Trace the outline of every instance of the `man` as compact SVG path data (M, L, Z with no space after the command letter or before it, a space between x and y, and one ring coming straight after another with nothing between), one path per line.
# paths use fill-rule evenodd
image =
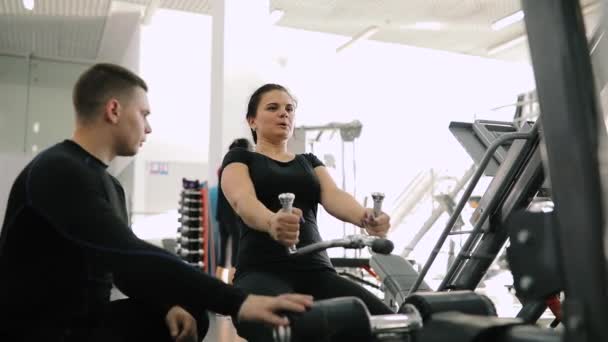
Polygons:
M248 295L198 271L171 254L138 239L128 227L124 193L118 181L106 172L107 165L117 156L134 156L151 130L147 120L150 111L146 95L147 86L141 78L121 67L109 64L97 64L82 74L74 88L73 101L76 113L76 128L72 139L64 141L42 152L31 161L18 176L11 190L0 240L0 341L171 341L190 341L196 339L196 323L192 316L199 318L198 327L204 337L207 327L205 309L232 316L242 320L260 321L278 325L288 322L273 312L278 310L303 311L313 303L310 297L298 295L271 297ZM109 293L113 283L130 299L109 303Z

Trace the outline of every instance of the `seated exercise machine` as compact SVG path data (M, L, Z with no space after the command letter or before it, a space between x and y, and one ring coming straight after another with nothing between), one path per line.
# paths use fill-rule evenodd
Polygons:
M488 190L500 195L483 198L467 241L439 288L440 292L417 292L428 263L395 315L371 316L359 300L352 298L339 298L315 303L312 309L302 314L289 314L290 325L275 329L275 341L381 341L452 342L579 342L608 341L608 330L605 323L608 318L608 262L605 245L608 183L608 137L603 117L598 109L595 86L597 76L602 86L607 83L605 78L592 72L592 65L579 2L570 0L522 0L541 113L537 124L499 137L490 145L495 148L506 140L514 139ZM524 302L524 309L517 318L497 318L492 305L486 297L472 292L508 238L511 242L507 253L518 297ZM546 297L564 291L563 329L547 329L534 324L537 307L546 307ZM602 35L594 35L591 46L599 45ZM550 179L550 194L543 190L546 179ZM452 222L441 236L450 236Z

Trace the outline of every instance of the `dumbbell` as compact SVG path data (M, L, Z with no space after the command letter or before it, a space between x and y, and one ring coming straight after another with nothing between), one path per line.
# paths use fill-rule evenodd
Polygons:
M182 223L191 222L200 222L201 218L201 217L196 216L192 216L182 215L182 216L178 218L178 222Z
M179 244L196 243L203 243L203 239L199 238L193 238L185 237L181 236L183 237L178 237L175 241Z
M198 221L192 220L194 221L189 221L181 222L180 228L181 227L196 228L200 228L201 226L201 222L199 219Z
M185 199L200 200L202 196L200 191L190 190L184 190L179 194L181 196L179 197Z
M192 200L201 201L201 195L193 194L181 194L180 199L185 199Z
M181 195L201 195L201 192L199 190L193 189L185 189L181 191Z
M186 262L190 265L195 267L204 268L204 263L200 261L196 262Z
M182 187L189 190L194 189L198 190L201 187L200 182L199 180L189 180L185 178L183 178L182 181Z
M181 248L177 248L176 253L177 254L182 257L195 256L200 256L204 255L204 250L202 249L194 250L190 250Z
M201 199L195 199L185 198L181 198L179 202L179 203L181 206L194 205L199 205L202 203Z
M193 233L200 233L202 230L202 228L198 227L193 227L181 226L183 227L178 227L177 232L182 234Z
M198 243L188 244L179 244L179 243L175 245L176 250L184 251L182 250L189 251L197 251L201 249L202 248L202 244ZM192 253L188 255L194 256L199 255L196 253Z
M200 215L201 211L201 209L197 207L191 207L193 208L187 207L183 207L178 209L178 213L181 214L186 214L186 215L190 214Z

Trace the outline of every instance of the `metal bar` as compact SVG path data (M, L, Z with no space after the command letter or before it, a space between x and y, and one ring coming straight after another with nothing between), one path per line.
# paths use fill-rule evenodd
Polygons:
M356 120L348 123L331 123L324 125L306 126L302 126L296 127L296 129L301 130L307 131L326 130L336 130L348 128L359 128L363 125L360 121Z
M417 183L409 185L409 191L404 195L399 197L391 213L391 225L392 229L397 229L403 221L425 197L429 195L433 186L435 176L434 178L432 171L421 174L415 179Z
M470 260L482 260L487 261L489 260L490 262L494 260L496 256L496 254L488 253L483 254L478 252L476 252L464 256L465 259Z
M534 301L530 301L524 304L518 313L516 317L522 319L525 323L532 324L536 323L538 320L546 310L547 306L544 300L536 300Z
M492 141L496 140L496 136L494 133L487 129L483 122L479 121L475 121L473 124L473 131L478 137L486 146L490 145ZM505 161L508 150L502 146L497 149L495 153L495 157L497 161L501 164Z
M472 253L486 255L493 255L496 257L504 245L508 238L508 232L504 224L513 212L528 206L535 193L537 193L544 180L544 174L540 154L540 148L537 144L531 153L522 172L514 178L517 180L510 190L508 195L500 206L499 210L491 217L491 221L494 222L492 231L484 235L482 240L475 247ZM494 260L477 260L473 259L467 261L453 278L450 285L452 289L463 289L474 290L482 280Z
M605 20L608 18L604 12L603 18L601 18L600 22L589 43L591 52L594 76L596 80L596 85L599 85L600 89L604 85L608 79L608 66L606 62L608 55L608 40L605 31Z
M493 157L496 149L506 142L518 139L529 139L535 135L531 133L507 133L495 140L488 148L484 156L470 182L465 190L456 207L453 214L450 218L438 240L428 259L412 287L409 293L410 294L416 291L422 282L451 230L454 224L460 215L468 199L473 191L479 180L483 174L485 168Z
M503 178L508 177L517 171L518 166L522 165L528 156L527 152L523 150L525 146L529 146L528 152L531 148L532 144L527 145L523 142L515 142L511 147L507 159L497 170L493 179L480 200L478 206L471 216L470 221L473 226L477 223L482 212L488 210L488 203L496 196L505 196L506 190L504 187L499 186ZM524 132L531 130L538 132L538 125L536 124L533 126L527 123L524 123L519 131Z
M506 330L502 332L501 337L494 341L509 342L563 342L562 337L562 332L554 329L545 329L537 326L529 325L518 325Z
M445 208L442 206L437 207L439 208L434 209L430 216L424 223L422 227L404 249L401 255L403 258L407 258L411 252L415 248L418 243L424 236L432 227L439 218L445 211ZM471 178L475 172L475 165L473 164L466 172L464 176L460 180L453 190L449 195L453 198L458 194Z
M569 0L525 0L522 2L541 111L548 169L551 181L553 198L557 220L566 296L564 321L566 330L565 342L608 341L608 330L605 326L608 315L608 286L603 228L604 219L598 158L599 117L594 79L579 1Z
M451 235L459 235L470 234L474 233L474 230L469 230L465 231L461 231L451 232L447 235L453 236Z
M479 240L481 230L482 232L489 222L488 218L498 210L500 204L508 195L516 176L524 166L530 157L529 152L532 148L528 146L536 143L536 141L526 143L518 143L512 147L507 160L498 171L496 176L492 183L484 195L484 198L489 198L488 202L483 206L483 210L476 210L476 213L480 213L479 217L475 220L474 231L465 242L450 269L438 287L439 291L447 289L449 284L458 276L460 270L463 266L464 256L471 253ZM528 134L535 138L537 137L536 125Z

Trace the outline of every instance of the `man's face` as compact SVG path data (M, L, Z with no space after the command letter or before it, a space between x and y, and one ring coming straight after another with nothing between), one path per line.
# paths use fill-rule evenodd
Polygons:
M136 154L145 141L147 134L151 133L151 127L148 121L148 116L150 113L150 108L147 97L146 91L139 87L135 87L129 96L124 96L125 100L121 101L119 119L116 125L115 136L115 149L118 156L132 156Z

